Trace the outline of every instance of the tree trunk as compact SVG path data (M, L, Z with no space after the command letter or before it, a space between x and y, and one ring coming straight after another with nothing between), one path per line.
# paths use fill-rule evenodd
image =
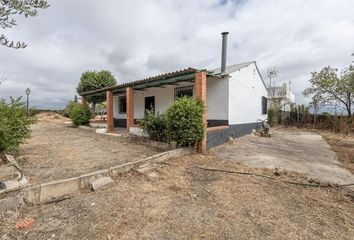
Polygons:
M94 101L92 104L92 114L94 118L96 115L96 104Z

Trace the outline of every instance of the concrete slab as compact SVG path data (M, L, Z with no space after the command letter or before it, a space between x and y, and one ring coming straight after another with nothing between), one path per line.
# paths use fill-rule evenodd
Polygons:
M137 169L138 172L143 173L144 173L153 169L154 167L155 166L151 163L148 163L140 165Z
M311 178L318 179L321 181L338 184L343 184L354 183L354 176L348 171L341 167L341 163L337 160L337 156L331 149L328 143L319 135L314 133L302 131L296 131L281 129L273 133L272 138L264 138L250 135L236 139L233 144L225 144L210 150L216 155L222 159L236 161L251 166L269 168L275 168L298 172L306 175Z
M113 179L109 177L104 177L97 179L91 182L91 189L94 191L96 191L111 183L113 183Z
M79 191L80 189L80 178L76 177L78 178L73 178L67 179L60 181L53 182L45 184L41 184L40 189L40 202L51 202L51 201L66 197Z

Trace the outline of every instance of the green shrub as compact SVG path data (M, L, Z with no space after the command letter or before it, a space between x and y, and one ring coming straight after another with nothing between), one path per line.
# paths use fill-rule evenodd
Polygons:
M89 108L85 107L80 104L75 104L70 112L70 114L69 115L72 121L76 126L85 125L89 123L91 116L91 114Z
M70 101L66 106L64 110L64 116L66 117L70 117L70 114L74 107L82 104L80 104L80 103L72 101Z
M144 132L144 133L149 135L150 139L157 141L165 142L168 141L167 136L167 124L166 115L162 113L163 114L157 113L156 115L153 111L149 111L145 114L144 118L139 120L138 123L142 128Z
M20 98L15 100L11 98L10 103L6 103L2 98L0 101L0 152L6 152L16 150L20 144L24 142L25 139L30 137L30 125L33 121L32 118L27 118L27 111L25 105Z
M268 111L268 124L269 122L270 126L274 126L274 123L278 122L277 121L277 110L273 108L269 108Z
M204 132L204 127L202 122L203 112L203 107L202 103L197 101L190 97L183 97L177 99L167 110L166 114L167 122L167 128L169 139L172 141L176 141L178 145L183 146L195 146L203 138Z

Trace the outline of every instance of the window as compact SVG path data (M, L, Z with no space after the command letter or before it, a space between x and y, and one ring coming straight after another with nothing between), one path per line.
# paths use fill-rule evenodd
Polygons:
M175 88L175 100L180 97L187 96L191 96L189 97L193 96L193 86L188 86L184 87L179 87Z
M119 106L119 113L126 113L126 98L125 96L121 96L120 98L119 96L119 103L118 108Z
M151 97L145 97L145 114L147 111L151 111L155 112L155 97L153 96L149 96Z
M262 97L262 114L267 114L267 98L263 96Z

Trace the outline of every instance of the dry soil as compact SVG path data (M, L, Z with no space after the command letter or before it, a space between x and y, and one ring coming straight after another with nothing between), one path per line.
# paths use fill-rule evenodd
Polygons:
M21 145L20 150L16 158L23 169L25 175L32 184L45 182L72 177L113 166L122 164L151 156L159 152L157 149L134 143L125 137L117 137L99 134L89 130L77 128L65 123L68 119L60 117L58 114L48 113L44 113L38 116L38 122L31 126L32 132L32 137L28 140L26 144Z

